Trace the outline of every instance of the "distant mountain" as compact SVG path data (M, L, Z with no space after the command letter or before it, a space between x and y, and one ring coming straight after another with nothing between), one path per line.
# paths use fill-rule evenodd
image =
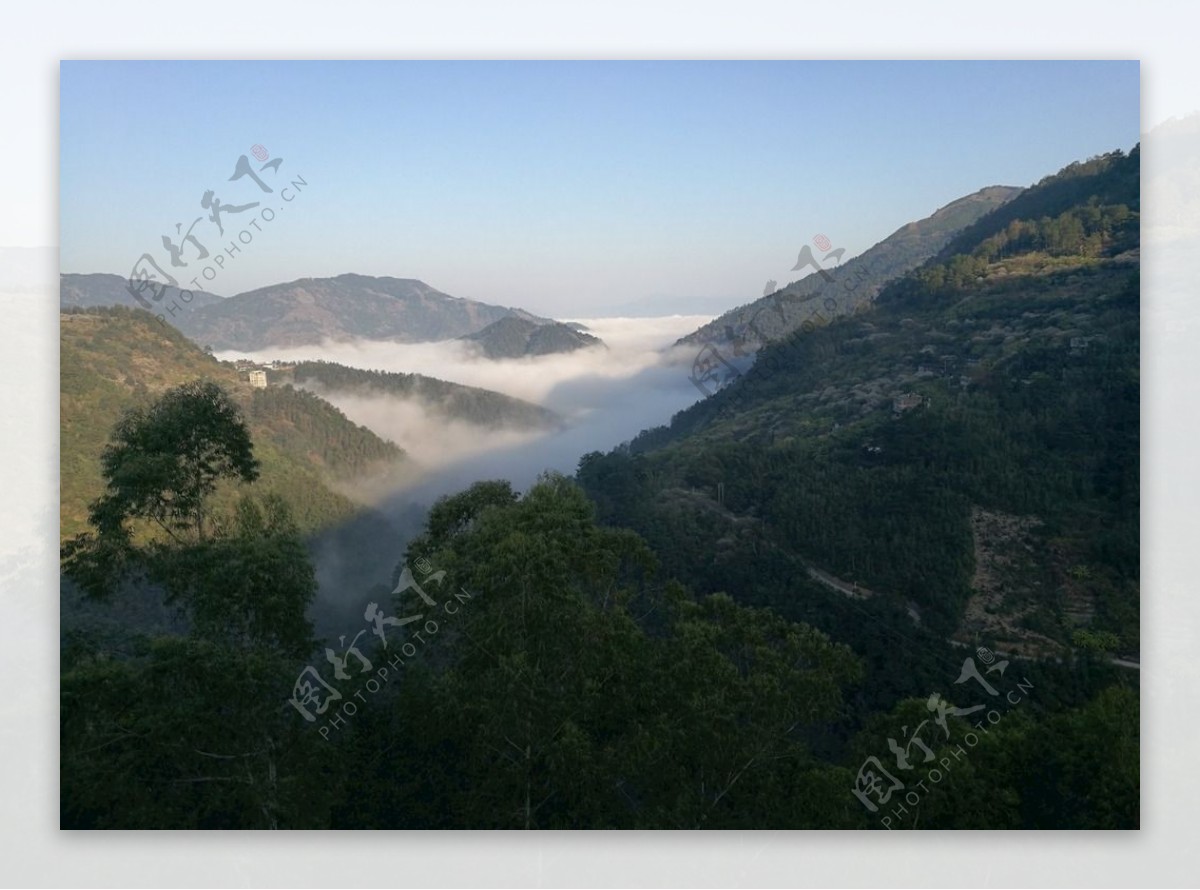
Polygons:
M118 307L66 311L60 316L61 532L65 537L85 530L88 504L102 493L100 457L113 427L125 409L148 403L170 387L201 378L213 380L229 391L244 411L263 473L255 488L280 494L293 506L298 523L309 532L352 517L356 505L341 491L344 483L370 478L384 484L393 474L410 472L415 468L400 448L347 419L340 411L311 393L276 389L253 389L229 364L220 362L146 312Z
M732 344L756 349L763 344L786 336L814 317L813 327L834 315L846 315L872 300L885 284L916 268L942 250L956 234L988 213L1010 201L1023 191L1019 187L991 186L951 202L927 218L907 224L860 255L840 265L829 265L828 276L815 272L751 303L731 310L678 341L679 345ZM832 283L833 274L843 283L852 282L855 286L850 290ZM837 306L827 303L832 297Z
M271 346L294 346L360 338L414 342L446 340L477 332L501 318L516 317L539 323L549 321L519 310L449 296L418 280L346 274L331 278L307 278L242 293L189 314L178 321L179 328L195 342L212 346L218 350L256 350Z
M329 362L298 362L291 370L267 372L271 382L293 383L297 386L317 388L319 392L338 393L368 392L420 400L435 415L447 420L457 420L495 429L550 429L560 426L563 421L555 412L532 403L500 393L415 374L363 370Z
M501 359L569 352L593 346L604 345L599 338L581 331L574 326L555 322L541 323L518 317L507 317L490 324L481 331L458 338L467 342L481 354L491 359Z
M115 274L99 273L80 274L67 273L60 275L60 309L81 309L120 306L136 309L146 309L131 294L128 288L128 279ZM179 319L201 308L221 303L225 298L203 291L183 291L189 294L187 299L181 299L181 290L176 287L164 287L158 301L148 289L144 295L156 314L163 314L167 321L179 327ZM170 315L167 308L177 305L181 311L178 315Z

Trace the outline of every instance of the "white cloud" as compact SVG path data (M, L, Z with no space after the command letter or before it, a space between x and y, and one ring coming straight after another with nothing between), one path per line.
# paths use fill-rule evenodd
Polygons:
M693 347L686 357L669 349L675 340L711 320L711 316L674 316L655 318L574 318L607 345L564 354L497 361L472 356L456 341L412 344L378 341L325 342L318 346L272 348L252 353L224 351L217 356L224 360L246 358L258 361L324 360L362 369L414 373L499 392L551 408L567 420L567 429L558 431L488 430L463 421L448 421L419 400L316 391L352 419L404 448L423 468L398 494L408 503L430 503L434 498L463 488L480 479L507 478L518 488L524 488L547 468L572 474L581 455L594 450L606 451L644 429L665 423L700 396L687 377Z

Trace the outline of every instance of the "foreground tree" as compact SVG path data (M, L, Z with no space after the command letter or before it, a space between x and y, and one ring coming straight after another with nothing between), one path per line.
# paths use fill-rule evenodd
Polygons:
M208 502L221 479L252 482L258 474L248 431L230 398L214 384L194 383L173 389L151 408L129 412L117 426L102 462L108 489L90 511L93 530L64 546L64 573L100 599L124 584L150 600L160 596L183 611L188 635L145 637L128 627L120 644L75 645L65 650L61 684L62 825L69 827L183 828L263 828L325 825L337 783L320 766L320 738L297 724L288 702L298 669L314 648L312 627L305 614L318 586L306 550L286 503L274 496L243 496L229 516L215 513Z
M64 828L162 829L167 828L256 829L328 827L330 808L338 793L337 763L330 763L320 737L296 720L286 700L295 677L296 661L269 650L243 650L191 637L165 637L138 643L134 651L114 659L99 653L87 655L64 669L61 680L61 823Z
M194 381L172 388L148 408L137 407L126 412L113 430L112 437L100 459L106 492L90 506L89 520L95 531L81 534L63 546L64 568L92 596L103 596L135 562L133 523L141 521L176 543L205 540L210 498L221 479L249 483L258 478L259 469L248 430L236 404L220 386L210 381Z

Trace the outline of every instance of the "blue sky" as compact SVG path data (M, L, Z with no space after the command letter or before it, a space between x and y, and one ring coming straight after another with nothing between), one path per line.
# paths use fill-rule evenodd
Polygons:
M63 62L61 69L61 263L63 271L128 273L146 251L185 285L206 264L213 268L205 287L224 296L279 281L349 272L419 278L447 293L567 317L633 305L713 310L757 297L768 277L786 281L799 248L820 232L855 256L905 223L989 184L1027 185L1077 159L1134 144L1140 139L1138 62L343 62ZM247 177L229 183L237 159L258 143L282 163L259 174L274 192L265 195ZM201 217L193 232L211 254L202 264L191 245L180 255L187 268L172 269L161 239ZM222 237L200 203L209 188L227 206L259 201L259 208L224 215ZM219 268L211 263L244 230L253 238ZM264 207L275 211L275 220L245 227ZM305 181L282 202L279 185Z

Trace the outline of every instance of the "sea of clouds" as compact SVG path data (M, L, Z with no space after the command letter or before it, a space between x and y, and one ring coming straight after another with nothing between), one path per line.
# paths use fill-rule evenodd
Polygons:
M414 373L498 392L550 408L566 420L563 430L491 429L441 416L435 406L419 399L313 389L353 420L403 448L421 467L402 487L414 498L427 501L481 479L506 478L519 488L529 485L545 469L573 473L582 454L608 450L647 428L667 423L674 413L692 404L701 395L688 378L692 351L671 349L674 341L710 320L711 316L673 316L654 318L597 318L577 320L606 344L569 353L505 360L490 360L476 356L460 341L409 344L370 340L343 341L293 347L274 347L254 352L220 352L217 358L268 361L322 360L368 370Z

